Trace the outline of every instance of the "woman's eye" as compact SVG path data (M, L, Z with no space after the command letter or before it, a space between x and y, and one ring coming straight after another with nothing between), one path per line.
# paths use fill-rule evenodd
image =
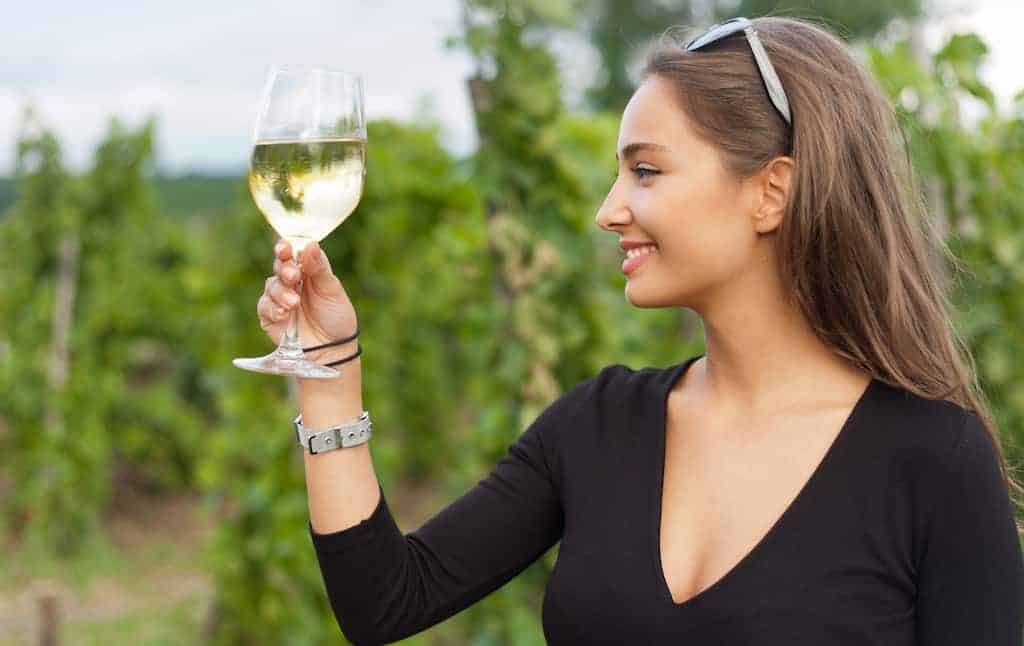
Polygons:
M658 174L658 172L652 169L640 167L633 167L633 172L641 179L645 178L645 177Z

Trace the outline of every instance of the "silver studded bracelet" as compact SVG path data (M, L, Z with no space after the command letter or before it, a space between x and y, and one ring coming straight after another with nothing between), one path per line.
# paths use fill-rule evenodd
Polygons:
M325 429L311 429L302 425L300 413L294 420L296 432L297 443L312 454L317 454L336 449L352 447L367 442L371 435L371 424L368 411L363 411L361 416L356 420Z

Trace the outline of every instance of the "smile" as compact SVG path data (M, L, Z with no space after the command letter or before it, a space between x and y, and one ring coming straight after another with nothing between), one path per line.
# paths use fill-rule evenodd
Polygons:
M646 246L628 250L626 259L622 262L622 273L628 275L653 256L657 254L657 247L653 246Z

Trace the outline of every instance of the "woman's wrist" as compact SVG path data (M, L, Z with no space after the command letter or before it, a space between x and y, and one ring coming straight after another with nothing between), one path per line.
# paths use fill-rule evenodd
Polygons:
M318 350L306 351L303 356L309 360L322 365L352 356L359 350L359 345L358 340L354 340L341 345L331 346ZM340 365L337 367L348 366L359 360L361 356L350 361Z
M361 356L334 367L342 376L331 379L312 379L298 378L298 398L304 424L312 428L325 427L358 418L363 410L361 380ZM350 352L343 355L339 352L337 357L347 356ZM322 364L326 361L316 361Z
M322 340L313 345L303 347L304 352L309 352L318 351L324 349L339 347L345 344L356 344L360 331L357 323L352 333L348 334L344 334L335 338L327 340Z

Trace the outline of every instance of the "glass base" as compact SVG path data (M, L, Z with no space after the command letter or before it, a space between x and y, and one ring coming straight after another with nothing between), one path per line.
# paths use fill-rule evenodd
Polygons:
M327 367L305 359L301 356L291 357L276 351L263 357L251 358L236 358L232 360L233 365L239 368L250 371L278 375L293 376L310 379L331 379L340 377L343 373L336 368Z

